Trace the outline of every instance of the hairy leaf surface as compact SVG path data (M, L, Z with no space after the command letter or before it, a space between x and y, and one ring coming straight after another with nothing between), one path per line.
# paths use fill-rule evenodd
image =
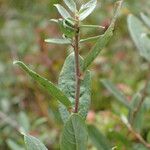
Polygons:
M72 104L72 108L74 109L75 101L75 88L76 84L75 73L75 60L74 53L71 53L66 59L60 74L58 84L59 88L64 92L67 97L68 97ZM86 116L89 108L90 102L90 72L88 71L86 71L85 75L83 80L81 80L80 92L79 105L79 113L84 119ZM65 107L61 104L60 105L59 109L63 121L64 121L65 123L69 116L69 113ZM80 56L80 68L82 65L83 60Z
M66 123L64 127L63 132L61 137L60 150L87 150L87 141L88 137L87 128L85 124L84 119L83 119L77 114L73 114Z

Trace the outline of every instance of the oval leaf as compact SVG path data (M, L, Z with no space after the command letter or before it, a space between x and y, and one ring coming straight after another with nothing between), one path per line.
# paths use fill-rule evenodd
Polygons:
M27 73L36 81L47 91L55 98L61 102L61 103L67 107L69 107L71 104L69 100L64 93L51 82L49 81L45 78L41 76L27 67L23 62L19 61L16 61L13 63L18 65Z
M97 150L111 150L111 147L108 140L106 138L96 127L92 125L88 125L88 131L89 137L93 144L96 146Z
M71 18L70 14L69 14L65 8L59 4L58 4L53 5L55 6L60 14L64 19Z
M87 3L81 6L79 13L79 20L83 21L81 20L83 20L93 12L96 6L97 2L97 0L92 0Z
M69 99L70 100L71 100L72 105L72 109L74 109L75 101L75 87L76 83L75 74L75 60L74 53L71 53L66 59L62 69L59 77L58 84L59 88L64 92ZM81 80L80 92L79 105L79 114L84 118L86 118L87 113L89 108L90 102L90 96L91 98L90 91L90 72L88 71L86 71L85 75L83 80ZM69 114L69 113L66 108L62 105L60 105L60 113L63 121L65 122L68 120ZM83 60L80 56L80 68L82 65Z
M61 138L60 146L60 150L87 150L87 143L88 135L86 126L84 120L77 114L73 114L66 123L64 127L63 132Z
M75 2L72 0L64 0L65 3L71 11L75 13L77 11Z
M113 18L109 27L101 37L100 35L100 37L97 41L95 45L93 46L91 50L87 55L84 60L83 67L83 71L85 71L91 64L96 58L101 51L108 43L113 35L114 25L120 10L121 9L122 1L118 1L117 3L117 7Z
M24 140L27 150L48 150L42 142L38 139L30 135L24 135Z

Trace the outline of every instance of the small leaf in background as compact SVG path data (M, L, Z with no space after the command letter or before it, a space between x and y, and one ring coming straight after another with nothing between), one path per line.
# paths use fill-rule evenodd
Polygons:
M24 140L27 150L48 150L42 142L38 139L30 135L24 135Z
M75 2L73 1L75 0L64 0L65 3L72 12L75 13L77 11Z
M143 13L141 13L141 17L145 24L150 28L150 17L147 16Z
M115 99L119 101L117 102L119 102L129 109L130 107L128 103L128 101L125 96L121 91L118 91L120 90L116 88L114 84L113 86L113 83L110 81L106 79L104 79L100 81L103 83L103 84L109 91L110 92L117 98Z
M18 118L19 125L20 125L25 133L28 133L30 129L30 124L29 119L25 112L20 112Z
M78 114L74 114L72 115L71 115L69 119L66 123L64 127L63 132L61 138L60 146L60 150L87 150L87 144L88 136L86 124L85 125L84 119L82 119Z
M45 42L53 44L71 44L71 42L67 39L56 39L52 38L54 39L45 39Z
M146 59L146 60L150 61L150 40L146 33L148 32L148 29L145 28L143 23L136 17L132 15L129 15L127 20L128 24L128 27L132 38L135 44L139 51L140 55Z
M60 14L64 19L71 18L70 14L69 14L65 8L59 4L58 4L53 5L55 6Z
M111 145L110 145L108 140L106 138L96 127L92 125L88 125L88 131L89 137L92 142L97 149L98 150L111 150Z
M79 11L79 20L83 21L81 20L83 20L91 14L94 10L96 6L97 2L97 0L92 0L87 3L81 6L80 10Z
M134 94L131 100L130 106L131 108L129 112L129 119L130 123L134 128L135 130L136 128L136 131L140 132L142 129L144 118L144 112L145 108L144 107L144 103L137 112L136 111L134 115L134 112L139 104L139 103L141 99L141 94L139 93L135 93L137 94Z
M66 59L59 76L58 85L59 87L71 101L72 105L72 109L74 109L75 101L75 87L76 83L75 74L75 60L74 53L71 53ZM90 88L91 83L90 72L88 71L86 71L84 75L84 79L82 80L81 80L79 104L79 114L85 119L87 115L88 112L91 99ZM69 114L69 113L65 107L60 104L59 108L60 112L63 122L65 122L68 120ZM83 60L80 56L80 68L82 65Z
M148 131L147 138L148 143L150 143L150 131Z
M57 87L51 82L49 81L45 78L41 76L27 67L23 62L19 61L13 61L15 62L13 63L18 65L28 74L36 81L47 91L50 93L48 94L50 94L64 105L67 107L68 107L72 104L71 103L64 93Z
M117 8L116 8L114 16L109 27L101 37L100 35L100 37L87 55L84 60L83 67L83 71L84 71L89 67L99 54L104 47L106 46L113 35L114 25L116 20L121 8L122 4L123 1L118 1L117 4Z
M7 144L11 150L26 150L23 148L15 142L13 140L9 139L7 140Z

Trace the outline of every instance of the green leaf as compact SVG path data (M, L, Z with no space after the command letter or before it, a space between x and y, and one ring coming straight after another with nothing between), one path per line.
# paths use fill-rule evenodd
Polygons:
M96 127L92 125L88 125L88 131L89 137L93 144L96 146L97 150L111 150L111 145L110 145L108 140L106 138Z
M75 13L77 11L75 2L72 0L64 0L65 3L71 11Z
M67 39L45 39L45 42L53 44L71 44L71 41Z
M131 100L130 106L131 108L129 112L129 119L130 125L131 123L135 130L139 132L140 132L142 128L144 119L144 108L145 110L144 103L142 106L136 113L135 115L134 112L139 104L139 103L141 99L141 94L139 93L135 93L137 94L134 94Z
M42 142L38 139L30 135L24 135L24 140L27 150L48 150Z
M75 87L76 83L75 74L75 60L74 53L71 53L66 59L62 69L60 73L59 79L58 82L59 87L66 95L71 101L72 105L72 109L74 109L75 101ZM91 93L90 88L91 88L90 86L91 82L90 73L89 71L86 71L83 80L81 80L79 104L79 114L84 118L86 118L86 114L87 115L90 103L91 96L90 91ZM67 121L69 116L69 112L67 110L64 106L60 104L59 110L63 121L65 122ZM80 68L82 65L83 60L80 56Z
M67 107L69 107L71 104L69 100L65 94L57 87L51 82L49 81L45 78L41 76L27 67L23 62L19 61L16 61L13 63L18 65L28 74L36 81L47 91L55 98L61 102L61 103Z
M11 150L24 150L24 148L23 148L15 142L13 140L9 139L7 140L7 144Z
M87 141L88 137L87 128L83 119L77 114L73 114L66 123L64 127L63 132L61 138L60 146L60 150L87 150Z
M150 18L143 13L141 13L141 17L145 24L150 28Z
M117 98L115 99L119 101L117 102L119 102L129 109L130 109L130 104L129 106L128 101L122 92L118 90L115 86L114 84L113 86L113 83L111 81L104 79L100 81L103 83L103 84L109 91L110 92Z
M84 60L83 67L83 71L84 71L89 67L99 54L103 48L107 45L113 35L114 25L120 10L121 9L122 1L118 1L120 2L117 2L117 7L113 18L109 27L102 36L101 35L99 39L98 39L96 43L92 48L92 49L87 55Z
M53 5L55 6L60 14L64 19L71 18L70 14L69 14L65 8L59 4L58 4Z
M22 127L25 132L29 132L30 128L30 124L29 119L25 112L20 112L18 118L19 125Z
M140 55L146 59L146 60L150 61L150 40L146 33L147 32L149 31L145 28L145 27L143 23L136 17L132 15L129 15L128 18L127 23L128 21L128 27L132 38L135 44L139 51Z
M92 0L87 3L81 6L81 7L79 11L79 20L83 21L81 20L83 20L93 12L96 6L97 2L97 0Z
M102 36L100 35L98 36L96 36L83 39L80 40L80 43L90 42L94 42L98 40L96 39L98 39Z

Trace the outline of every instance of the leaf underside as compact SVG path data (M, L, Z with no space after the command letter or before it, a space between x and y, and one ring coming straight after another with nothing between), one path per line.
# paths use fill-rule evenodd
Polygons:
M27 150L48 150L42 142L38 139L30 135L24 135L24 140Z
M68 97L72 104L72 109L74 109L75 101L75 87L76 83L75 74L75 60L74 53L71 53L66 59L62 69L60 73L59 79L58 81L58 85L60 89L64 92L67 97ZM90 76L90 72L88 71L86 71L85 75L83 80L81 80L80 92L79 105L79 114L84 118L86 118L86 114L87 115L90 103L91 96L90 93L90 87L91 81ZM63 121L65 122L68 120L69 114L68 110L61 104L59 106L59 110ZM80 68L82 65L83 60L80 56Z

